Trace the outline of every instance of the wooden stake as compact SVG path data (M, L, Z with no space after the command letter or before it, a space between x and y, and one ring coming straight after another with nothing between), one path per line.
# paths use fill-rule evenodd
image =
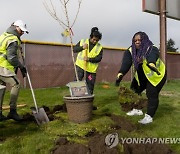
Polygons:
M19 104L18 103L17 108L22 107L24 107L28 105L26 104ZM2 109L5 110L10 109L10 106L6 105L7 106L3 106Z

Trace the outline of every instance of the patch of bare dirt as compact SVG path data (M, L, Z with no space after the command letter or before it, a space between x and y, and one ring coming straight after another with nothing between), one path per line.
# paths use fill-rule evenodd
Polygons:
M135 103L136 102L128 103L120 103L121 106L123 111L127 112L128 111L132 110L133 108L137 109L141 109L141 110L147 107L148 101L147 99L143 99L139 100L139 101Z
M85 145L68 141L66 137L60 137L55 141L55 145L53 149L51 150L51 154L75 154L73 153L82 154L117 154L121 153L126 154L174 154L173 152L167 145L154 143L152 144L130 144L124 143L123 145L120 139L118 144L122 146L116 146L112 148L110 148L106 145L105 140L105 139L108 134L99 134L95 128L93 128L84 136L86 137L88 142L87 145ZM137 126L131 123L132 122L124 117L115 115L105 115L110 117L114 122L114 125L111 126L111 130L108 132L110 133L113 131L121 132L121 130L125 130L129 132L133 131L137 129ZM65 107L58 105L51 110L47 106L43 106L50 120L54 120L54 118L55 118L53 114L60 111L65 111ZM33 115L28 113L28 114L24 115L23 118L26 121L33 121L34 119ZM5 139L1 138L0 139L0 143L5 141ZM143 100L141 106L144 107L144 101Z
M46 106L42 106L42 109L43 107L50 121L56 120L55 119L54 113L59 112L59 111L66 112L67 110L65 104L62 105L58 105L54 106L52 110L50 110L50 108ZM35 118L32 113L27 113L23 115L22 118L23 120L21 121L27 122L31 122L32 121L36 122L35 119ZM35 108L33 107L30 108L35 110Z
M95 136L91 137L87 145L84 145L70 142L64 137L60 137L55 143L55 147L51 150L51 154L75 154L73 153L82 154L176 154L167 146L168 145L155 143L151 144L130 144L124 143L123 145L120 141L118 144L122 146L118 146L118 145L112 148L108 148L110 147L106 145L105 142L106 135L104 135L96 134Z
M90 153L90 149L84 145L76 143L72 144L74 143L67 143L69 144L62 145L58 147L53 151L51 152L54 154L75 154L73 153L82 154L86 154Z
M51 109L47 106L43 105L43 106L39 108L44 108L44 110L46 113L50 121L52 121L56 119L57 118L53 115L57 112L67 112L66 104L61 104L63 105L56 105ZM22 116L23 120L21 120L25 122L29 122L33 121L36 122L34 117L32 113L27 113ZM97 107L95 106L93 106L93 110L97 110ZM35 107L31 107L32 110L36 110Z
M22 116L23 120L24 121L28 122L33 121L35 121L34 116L32 114L28 113L27 113Z
M111 119L116 123L110 127L116 130L120 130L119 129L128 131L129 132L130 132L137 129L136 125L132 124L130 120L129 120L124 117L115 115L111 115Z
M105 145L105 135L98 135L100 134L93 136L90 140L88 144L89 145L85 145L74 143L69 142L66 138L62 137L61 137L57 140L55 144L56 144L54 148L52 149L51 153L54 154L75 154L73 153L82 154L118 154L118 150L117 147L113 148L110 149L109 147Z
M122 145L124 146L124 153L127 154L175 154L167 145L163 144L154 143L152 144L126 144Z
M79 154L86 154L90 152L88 147L85 146L85 145L74 143L69 142L66 137L62 137L58 138L55 142L55 146L51 151L52 154L74 154L74 152L77 152Z
M98 134L94 136L90 139L90 140L88 144L89 150L90 148L90 153L93 154L118 154L118 149L117 147L109 148L105 143L105 139L106 135L102 135Z
M51 150L51 154L75 154L73 153L82 154L132 154L175 154L167 145L163 144L154 143L150 144L151 143L145 144L131 144L123 143L120 139L120 134L118 135L119 137L119 147L118 145L111 148L105 143L105 139L108 134L98 134L98 133L94 127L86 136L85 136L89 142L85 145L69 142L66 137L59 137L55 142L55 147ZM125 130L129 132L133 131L133 130L137 129L137 127L124 117L115 115L109 115L108 114L115 123L116 124L110 127L112 128L118 132L121 132L118 130ZM109 133L113 132L111 130Z

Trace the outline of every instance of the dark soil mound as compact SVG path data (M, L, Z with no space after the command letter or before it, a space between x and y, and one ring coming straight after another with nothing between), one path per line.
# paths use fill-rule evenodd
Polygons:
M68 142L66 138L65 137L61 137L56 141L56 145L54 149L50 152L53 154L75 154L73 153L82 154L122 154L120 153L127 154L176 154L167 146L168 145L155 143L151 144L126 144L128 143L121 144L119 141L119 147L118 145L112 148L110 148L106 145L105 141L106 135L102 135L98 134L94 136L90 138L90 139L87 146L80 144Z
M108 147L105 143L105 139L106 135L100 135L98 134L93 137L91 139L88 144L89 150L90 148L90 153L93 154L118 154L118 149L117 147L111 148Z
M86 145L75 143L69 142L66 137L62 137L58 138L55 142L55 146L51 151L52 154L75 154L73 153L82 154L121 154L119 153L128 154L174 154L172 151L167 145L163 144L154 143L150 144L151 143L143 144L134 144L125 142L123 143L120 136L118 135L119 136L117 141L120 141L116 145L110 148L106 143L106 138L109 134L98 134L98 133L95 128L89 132L84 136L87 138L88 144ZM124 117L115 115L107 115L105 116L110 116L111 118L115 123L111 128L112 128L109 132L111 136L112 130L116 130L116 132L121 132L118 130L125 130L129 132L133 131L137 129L136 125L132 124L129 120ZM110 138L109 141L111 140Z
M138 109L143 109L147 107L147 99L142 99L137 102L135 104L134 102L130 103L120 103L121 106L123 111L127 112L128 111L132 110L133 108Z
M54 113L58 111L62 111L67 112L66 104L61 104L63 105L58 105L54 106L53 110L53 114Z
M163 144L154 143L152 144L124 144L124 153L127 154L174 154L174 152L170 149L169 149L167 145Z
M76 154L74 153L81 154L86 154L90 153L89 147L88 149L86 146L85 146L81 144L73 143L75 144L68 144L59 146L59 147L52 152L54 154Z
M49 107L43 105L43 106L39 108L44 108L44 110L48 117L50 121L52 121L56 119L54 115L54 113L59 111L66 112L67 110L65 104L61 105L58 105L54 106L52 110L51 111ZM29 122L34 121L36 123L35 117L33 116L32 111L31 113L27 113L22 116L22 121L25 122ZM32 110L36 110L35 107L31 107L30 109Z
M122 145L122 142L119 136L118 142L119 140L119 144L111 148L107 145L105 140L108 134L98 134L97 130L94 127L92 130L88 132L85 136L85 138L87 138L88 143L85 145L68 141L66 137L62 137L58 138L55 142L55 146L51 151L52 154L75 154L73 153L82 154L117 154L121 153L128 154L174 154L173 151L167 146L168 145L155 143L151 144L131 144L123 143ZM131 123L132 122L124 117L115 115L105 115L108 116L113 120L115 124L111 126L111 130L108 132L110 133L116 130L118 132L122 132L118 130L125 130L129 132L136 130L137 130L137 126ZM52 111L48 108L50 107L43 106L50 120L54 120L55 118L53 114L56 112L61 111L65 111L63 106L58 105L54 107ZM31 121L35 120L33 115L28 113L22 117L26 121ZM135 103L134 106L130 103L131 104L133 108L138 106L143 108L147 102L144 100L140 100L139 104ZM0 143L5 141L5 139L1 138L0 139ZM126 109L128 108L126 105Z
M56 145L54 149L50 152L53 154L76 154L74 153L81 154L118 154L118 150L117 147L112 148L110 149L105 143L105 135L100 135L98 134L91 138L87 146L81 144L73 143L68 142L66 138L62 137L61 137L56 141Z
M119 129L128 131L129 132L130 132L137 129L136 125L133 124L129 121L131 120L126 119L126 118L121 116L111 115L111 119L115 122L115 125L111 126L113 128L117 130Z
M56 154L72 154L76 153L81 154L85 154L90 153L90 149L84 145L75 143L71 143L66 139L68 138L62 137L58 138L55 142L56 146L52 149L51 153Z
M54 113L61 111L63 112L67 112L66 105L65 104L61 105L55 105L51 111L50 108L46 106L45 107L43 104L42 109L43 107L50 121L52 121L56 119L54 115Z
M35 120L33 115L29 113L27 113L22 116L23 120L24 121L28 122L29 121L34 121Z

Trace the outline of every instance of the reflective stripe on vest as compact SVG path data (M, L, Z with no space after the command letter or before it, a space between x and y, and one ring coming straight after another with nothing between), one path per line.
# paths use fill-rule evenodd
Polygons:
M94 58L99 55L102 48L102 47L98 42L89 53L89 48L85 50L82 51L78 53L76 61L76 65L83 69L85 69L85 63L86 63L87 67L86 65L86 71L92 73L96 73L98 67L98 63L96 63L86 62L83 60L85 56L85 55L87 51L87 57L90 58ZM88 48L89 46L89 40L88 39L84 40L84 39L80 41L80 46L83 46L84 43L87 43L88 44Z
M8 62L7 57L7 49L8 41L13 41L11 42L16 41L18 42L18 46L20 45L20 41L17 36L16 36L12 34L7 33L3 33L0 37L0 67L3 67L13 72L14 72L14 66L13 66Z
M145 75L148 80L153 86L157 86L163 78L165 74L165 65L161 59L159 57L156 62L156 67L160 73L160 75L157 75L157 73L150 69L147 65L147 61L144 57L142 67ZM140 84L137 71L135 71L134 76L136 79L138 83L139 86ZM132 54L132 48L129 48L130 53Z

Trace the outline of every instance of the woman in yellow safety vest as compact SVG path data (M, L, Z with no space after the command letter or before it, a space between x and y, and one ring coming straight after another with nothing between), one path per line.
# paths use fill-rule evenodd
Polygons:
M102 58L103 53L103 49L101 43L100 45L99 40L101 40L102 36L97 27L93 27L91 30L90 38L88 39L83 39L81 40L74 46L73 51L76 53L78 53L76 61L76 65L78 77L78 78L81 82L86 72L86 82L88 86L88 88L91 94L93 94L94 86L96 78L96 74L98 67L98 65Z
M133 64L134 73L134 77L131 84L131 89L133 89L136 93L141 94L146 88L146 93L148 100L147 113L146 113L144 118L139 121L139 123L143 124L147 124L152 122L159 103L159 93L165 83L166 79L166 70L165 65L161 60L159 56L159 49L153 45L146 33L142 32L136 32L132 39L132 44L124 54L121 67L118 73L116 80L116 86L119 86L120 82L125 74L129 71L130 68ZM142 111L138 109L132 109L134 110L128 112L127 115L131 116L136 115L143 115Z
M21 41L20 38L24 33L24 32L28 33L27 29L26 28L26 24L21 20L16 20L7 30L7 31L3 33L0 37L0 88L1 86L0 93L0 121L3 121L8 119L12 119L16 121L20 121L23 119L17 114L16 107L17 109L17 104L16 104L18 97L20 87L20 83L16 75L15 69L20 68L21 71L23 75L23 78L26 74L26 69L20 62L18 58L18 52L20 48ZM10 104L10 111L6 118L2 113L2 109L3 99L5 91L5 86L1 85L4 84L4 85L9 84L11 87L10 97L10 101L9 106Z

